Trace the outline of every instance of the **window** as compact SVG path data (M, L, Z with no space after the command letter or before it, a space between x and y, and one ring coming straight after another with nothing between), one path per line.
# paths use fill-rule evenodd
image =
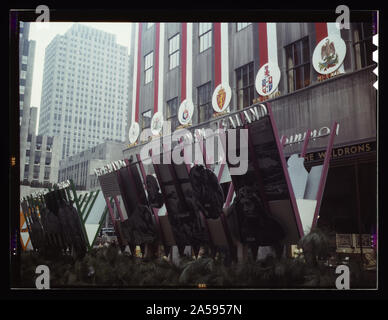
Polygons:
M153 63L153 52L151 52L145 56L145 84L146 84L152 81L153 73L152 75Z
M310 85L310 53L308 37L306 37L285 47L286 55L286 71L288 86L288 92L292 92L299 89L306 87Z
M213 111L211 102L212 98L212 91L211 82L209 82L197 88L197 92L198 96L197 95L198 107L198 123L200 123L206 121L211 118Z
M212 39L212 32L211 34L212 24L210 23L199 23L199 52L202 52L207 49L211 47Z
M50 171L51 171L49 167L45 167L44 174L44 180L49 180L50 176Z
M372 40L373 35L372 26L371 24L363 23L355 23L353 31L353 48L355 55L355 68L358 69L365 67L374 63L372 59L373 55L373 51L375 50Z
M175 130L178 125L177 113L178 109L178 97L177 97L167 101L167 121L170 121L171 123L171 132Z
M147 129L145 128L150 128L152 114L151 116L151 110L148 110L142 113L142 121L141 126L142 130Z
M237 69L236 70L236 83L237 105L237 109L241 109L249 106L253 103L254 95L254 66L253 62L252 62Z
M170 70L178 66L179 66L179 59L180 39L180 35L178 34L169 39L169 70Z
M237 32L245 28L251 24L252 23L237 23Z

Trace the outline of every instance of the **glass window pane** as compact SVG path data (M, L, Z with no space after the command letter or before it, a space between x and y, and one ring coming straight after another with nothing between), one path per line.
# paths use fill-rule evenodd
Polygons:
M361 58L361 44L359 43L354 45L355 55L355 59L356 69L360 69L362 67Z
M243 90L243 107L246 107L250 105L249 98L249 92L248 88L247 88Z
M310 85L310 64L308 64L304 66L304 87L306 87Z
M294 65L298 66L301 62L301 55L300 48L300 44L299 42L293 45L294 59Z
M303 48L303 62L309 62L310 58L310 54L308 38L307 38L305 39L304 39L302 44Z
M297 90L301 88L303 88L303 67L300 67L295 69L295 89Z
M243 67L242 70L242 79L243 87L246 87L248 84L248 72L247 67Z
M250 106L253 102L254 96L254 86L250 86L249 89L249 104Z
M254 83L254 72L253 63L249 65L249 76L248 81L249 85L253 85Z
M294 74L293 70L287 72L288 86L288 92L293 92L294 90Z

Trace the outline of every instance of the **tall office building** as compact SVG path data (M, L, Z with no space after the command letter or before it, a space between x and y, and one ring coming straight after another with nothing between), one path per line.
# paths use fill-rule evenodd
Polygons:
M27 137L29 133L35 133L35 128L36 122L31 123L30 108L32 83L36 42L29 40L30 23L20 21L19 44L19 114L20 136L20 157L21 179L24 175L25 152L27 141Z
M60 155L62 159L90 148L107 140L121 142L125 140L127 127L127 117L129 102L129 62L128 49L121 45L117 44L115 35L79 24L75 24L63 35L57 35L46 47L39 123L39 134L61 136L61 150Z
M35 41L29 39L30 23L20 21L19 44L19 86L20 146L20 180L23 185L40 186L46 186L57 181L59 160L58 157L58 138L51 136L36 135L37 119L38 109L31 106L32 85L35 53Z
M31 99L31 93L33 72L34 66L35 50L36 42L32 40L29 40L30 23L20 21L19 44L19 65L20 75L19 88L20 98L19 103L20 107L19 118L21 127L23 123L23 115L26 114L25 122L28 123L27 117L28 118ZM35 128L32 129L35 131Z

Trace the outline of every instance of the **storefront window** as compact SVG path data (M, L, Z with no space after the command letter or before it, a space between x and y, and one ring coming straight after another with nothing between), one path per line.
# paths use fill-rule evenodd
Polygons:
M179 66L179 53L180 45L179 41L180 39L180 35L178 34L169 39L169 70L170 70L178 66Z
M372 58L373 56L373 52L375 49L372 40L373 35L372 30L372 25L365 23L355 23L353 30L353 46L355 57L355 68L360 69L374 63Z
M236 82L237 104L237 108L240 109L250 106L252 104L254 97L254 66L253 62L252 62L237 69L236 70Z
M213 111L213 109L211 103L212 96L211 87L211 82L209 82L197 88L198 100L197 98L198 104L198 123L200 123L206 121L211 118Z
M322 201L320 216L318 220L318 227L324 227L334 231L340 234L360 233L367 234L372 232L376 226L376 218L377 214L376 207L376 162L362 163L353 162L352 164L330 168L328 174L325 190Z
M292 92L299 89L306 87L310 85L310 53L308 37L306 37L285 47L286 59L286 71L288 86L288 92Z
M212 39L212 32L211 34L212 27L212 23L199 23L199 52L205 51L207 49L211 47Z
M237 32L245 28L251 24L252 23L236 23L237 28Z
M153 52L151 52L145 56L145 84L146 84L152 81L153 73Z
M178 97L175 98L168 101L167 102L167 121L170 121L171 125L171 131L174 131L178 125L177 115L178 105Z
M145 128L150 128L152 114L151 116L151 110L148 110L142 113L142 115L141 120L142 118L142 122L141 126L142 130L147 129Z

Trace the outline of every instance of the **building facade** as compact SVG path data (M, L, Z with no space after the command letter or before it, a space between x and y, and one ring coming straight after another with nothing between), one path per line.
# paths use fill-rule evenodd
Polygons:
M46 186L57 181L58 162L59 164L58 153L59 142L57 137L42 135L36 135L38 109L31 106L31 97L35 51L35 41L29 40L30 23L20 21L20 27L19 50L19 66L20 70L19 85L19 98L20 108L19 112L20 118L20 182L26 185L36 186Z
M75 186L81 189L91 191L100 188L97 177L94 172L94 169L100 168L109 163L123 158L122 150L127 146L124 143L120 143L111 141L107 141L96 146L69 157L59 162L58 182L64 181L68 179L72 179Z
M20 177L22 182L31 184L31 186L36 186L40 185L45 186L56 183L58 178L59 155L60 147L58 137L55 137L43 135L36 135L35 133L37 114L37 108L33 107L30 110L30 119L29 124L31 129L28 133L26 140L25 147L23 150L23 155L24 163L21 163L21 175Z
M116 141L125 141L127 121L129 82L129 62L128 49L116 43L115 35L79 24L75 24L63 35L57 35L46 48L43 78L39 125L39 134L60 136L61 140L61 150L60 155L62 159L90 148L108 139Z
M329 130L334 122L340 124L335 138L332 157L318 225L327 226L339 233L373 233L376 229L376 180L377 172L376 139L376 116L377 104L376 91L373 85L376 80L373 70L376 66L372 59L374 47L372 43L373 27L371 23L350 23L350 29L337 29L334 23L138 23L132 30L131 54L134 58L132 107L130 116L131 124L138 123L141 131L150 127L153 115L157 112L163 114L163 119L171 121L173 131L178 125L178 110L182 102L191 100L194 105L191 124L195 126L213 119L215 112L213 105L214 93L219 86L229 87L230 102L225 110L233 112L263 101L270 103L280 136L285 139L284 150L286 157L301 151L300 137L309 129L318 135ZM309 171L312 166L321 164L328 140L317 138L310 141L305 159L305 166ZM271 63L277 65L280 73L271 79L258 77L258 72ZM124 158L134 157L146 142L138 138L136 144L124 150ZM325 70L336 64L335 71L323 75ZM273 90L270 95L263 94L263 90ZM315 56L322 60L318 65ZM322 42L328 37L327 43Z

